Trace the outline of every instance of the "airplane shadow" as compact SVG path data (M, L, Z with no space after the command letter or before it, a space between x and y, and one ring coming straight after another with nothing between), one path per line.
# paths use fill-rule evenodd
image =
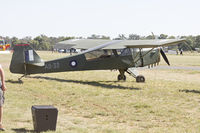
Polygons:
M33 130L28 130L24 128L20 128L16 129L12 129L14 132L19 133L37 133Z
M61 82L77 83L83 84L86 85L97 86L97 87L99 86L104 88L113 89L126 89L135 90L139 90L142 88L127 87L119 85L114 85L101 83L103 82L107 82L114 83L118 81L90 81L74 80L69 80L56 78L48 77L39 76L35 76L33 77L29 77L32 78L40 79L51 80Z
M183 90L179 90L179 92L191 93L195 93L200 94L200 91L196 90L191 90L185 89Z
M15 84L23 84L23 81L21 80L13 81L15 80L8 80L4 81L7 82Z

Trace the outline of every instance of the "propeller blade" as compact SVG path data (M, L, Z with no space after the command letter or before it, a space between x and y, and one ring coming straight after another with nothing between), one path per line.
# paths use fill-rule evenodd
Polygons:
M166 55L162 49L160 49L160 52L162 56L166 63L170 66L170 64Z

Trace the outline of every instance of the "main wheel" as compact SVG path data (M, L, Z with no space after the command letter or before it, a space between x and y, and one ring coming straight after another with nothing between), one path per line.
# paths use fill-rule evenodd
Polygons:
M118 81L122 80L126 81L126 76L125 75L123 76L119 74L118 77Z
M145 77L142 75L138 75L136 78L136 82L145 82Z

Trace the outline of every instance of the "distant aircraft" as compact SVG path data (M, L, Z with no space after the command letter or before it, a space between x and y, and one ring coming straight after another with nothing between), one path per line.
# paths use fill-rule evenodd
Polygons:
M78 40L72 40L64 41L65 45L69 45L73 48L78 49L84 49L86 50L75 55L68 56L66 57L48 61L43 61L35 51L31 47L29 44L18 44L14 46L14 51L11 62L10 67L10 71L13 73L23 74L23 76L32 74L45 73L61 72L70 71L97 70L112 70L114 69L119 70L119 74L117 78L120 82L120 80L126 81L125 71L126 72L131 75L135 78L137 82L145 82L145 78L143 75L139 75L135 69L136 67L152 66L158 64L160 61L160 53L168 65L170 65L168 60L166 56L161 47L166 46L179 44L184 42L184 39L177 39L155 40L111 40L82 39Z

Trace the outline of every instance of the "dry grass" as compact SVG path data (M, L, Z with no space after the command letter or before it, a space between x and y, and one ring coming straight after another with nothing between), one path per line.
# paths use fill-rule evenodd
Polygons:
M195 53L188 52L184 53L184 56L178 55L167 55L168 58L170 62L170 64L178 66L200 66L200 53ZM165 65L167 64L163 61L162 60L161 65Z
M6 75L6 81L8 89L6 93L6 98L4 120L4 124L8 132L12 133L17 132L31 132L33 129L31 111L31 105L53 105L58 108L59 112L56 133L71 132L94 132L103 133L120 132L158 133L169 132L178 133L182 132L189 133L197 133L200 129L200 109L199 105L200 99L200 84L198 79L200 79L200 73L196 71L174 70L154 70L145 69L140 71L146 78L146 83L136 83L135 79L127 75L127 82L116 82L118 71L95 71L73 72L69 72L46 74L41 74L30 76L32 77L23 79L23 84L21 84L16 80L20 75L10 73L8 69L11 55L0 55L0 62L2 62ZM169 55L169 57L171 64L179 66L198 66L199 60L199 56L195 55L181 56ZM56 53L52 54L49 52L38 52L44 60L65 56L65 54L60 54Z

